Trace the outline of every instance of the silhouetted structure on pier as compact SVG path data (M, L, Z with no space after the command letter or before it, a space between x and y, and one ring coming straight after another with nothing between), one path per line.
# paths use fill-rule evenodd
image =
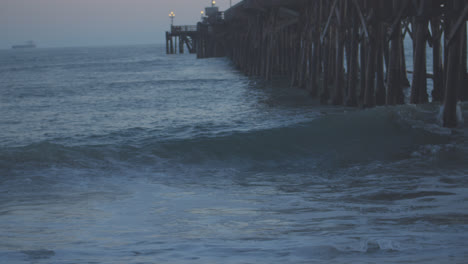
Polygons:
M198 33L197 31L197 27L192 25L176 26L171 25L171 31L166 31L166 54L176 54L178 49L180 54L184 53L184 44L187 48L190 53L196 53L196 41Z
M212 6L205 8L205 17L203 17L202 21L197 24L197 30L199 34L199 38L197 40L197 58L221 57L225 55L225 44L227 33L225 26L224 13L219 11L218 7L214 6L214 2Z
M404 104L404 88L411 87L410 104L428 103L427 77L433 79L432 99L444 103L443 123L447 127L455 127L457 123L457 102L468 99L467 50L467 32L468 4L465 0L285 0L244 0L226 11L223 18L198 23L197 54L199 58L227 56L246 74L261 76L269 81L274 75L290 76L292 86L308 89L312 96L318 96L323 103L352 106L371 107L378 105ZM403 41L406 35L411 36L413 52L413 76L411 86L408 80ZM428 75L426 67L426 44L433 48L433 73Z

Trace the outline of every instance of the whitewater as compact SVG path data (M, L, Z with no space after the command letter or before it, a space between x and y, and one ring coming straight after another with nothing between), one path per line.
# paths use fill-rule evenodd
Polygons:
M439 103L361 109L321 105L304 90L290 87L288 81L279 78L269 82L242 75L227 58L196 59L194 55L166 55L163 45L15 50L0 50L0 263L338 263L466 263L468 259L468 122L454 129L442 128L438 120ZM459 113L467 119L468 104L462 102Z

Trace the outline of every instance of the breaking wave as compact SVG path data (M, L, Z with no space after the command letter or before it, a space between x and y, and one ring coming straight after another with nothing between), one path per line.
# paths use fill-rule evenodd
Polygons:
M370 110L325 114L313 120L291 124L286 126L244 131L221 131L209 134L202 133L206 128L199 126L195 129L191 128L183 137L163 137L153 130L138 128L114 132L110 135L94 136L83 140L80 144L67 142L66 140L50 140L19 147L4 147L0 149L0 166L5 169L21 166L53 166L81 167L110 166L118 162L127 166L157 164L161 162L192 164L215 162L223 164L234 162L241 164L260 163L285 164L299 162L310 165L317 164L333 167L342 167L358 163L378 160L395 161L412 158L424 158L462 150L452 143L453 139L452 135L440 132L438 128L428 132L427 127L418 127L402 117L401 111L408 111L403 108L395 110L390 107ZM107 138L106 143L95 144L101 138Z

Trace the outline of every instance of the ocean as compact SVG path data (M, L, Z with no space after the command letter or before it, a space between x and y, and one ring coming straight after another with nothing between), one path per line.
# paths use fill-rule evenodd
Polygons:
M243 75L227 58L196 59L195 55L166 55L163 45L15 50L0 50L0 263L313 263L468 263L468 123L454 129L441 128L439 121L440 104L390 106L363 109L321 105L304 90L290 87L288 82L279 78L269 82ZM468 104L464 103L460 107L464 117L468 115Z

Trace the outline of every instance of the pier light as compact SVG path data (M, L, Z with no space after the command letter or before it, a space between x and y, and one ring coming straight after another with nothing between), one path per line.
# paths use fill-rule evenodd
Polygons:
M216 1L214 0L212 0L212 7L214 7L216 3Z
M173 22L175 15L175 14L172 10L170 14L169 15L169 16L171 20L171 26L173 26Z
M203 20L204 16L204 11L201 11L201 17Z

